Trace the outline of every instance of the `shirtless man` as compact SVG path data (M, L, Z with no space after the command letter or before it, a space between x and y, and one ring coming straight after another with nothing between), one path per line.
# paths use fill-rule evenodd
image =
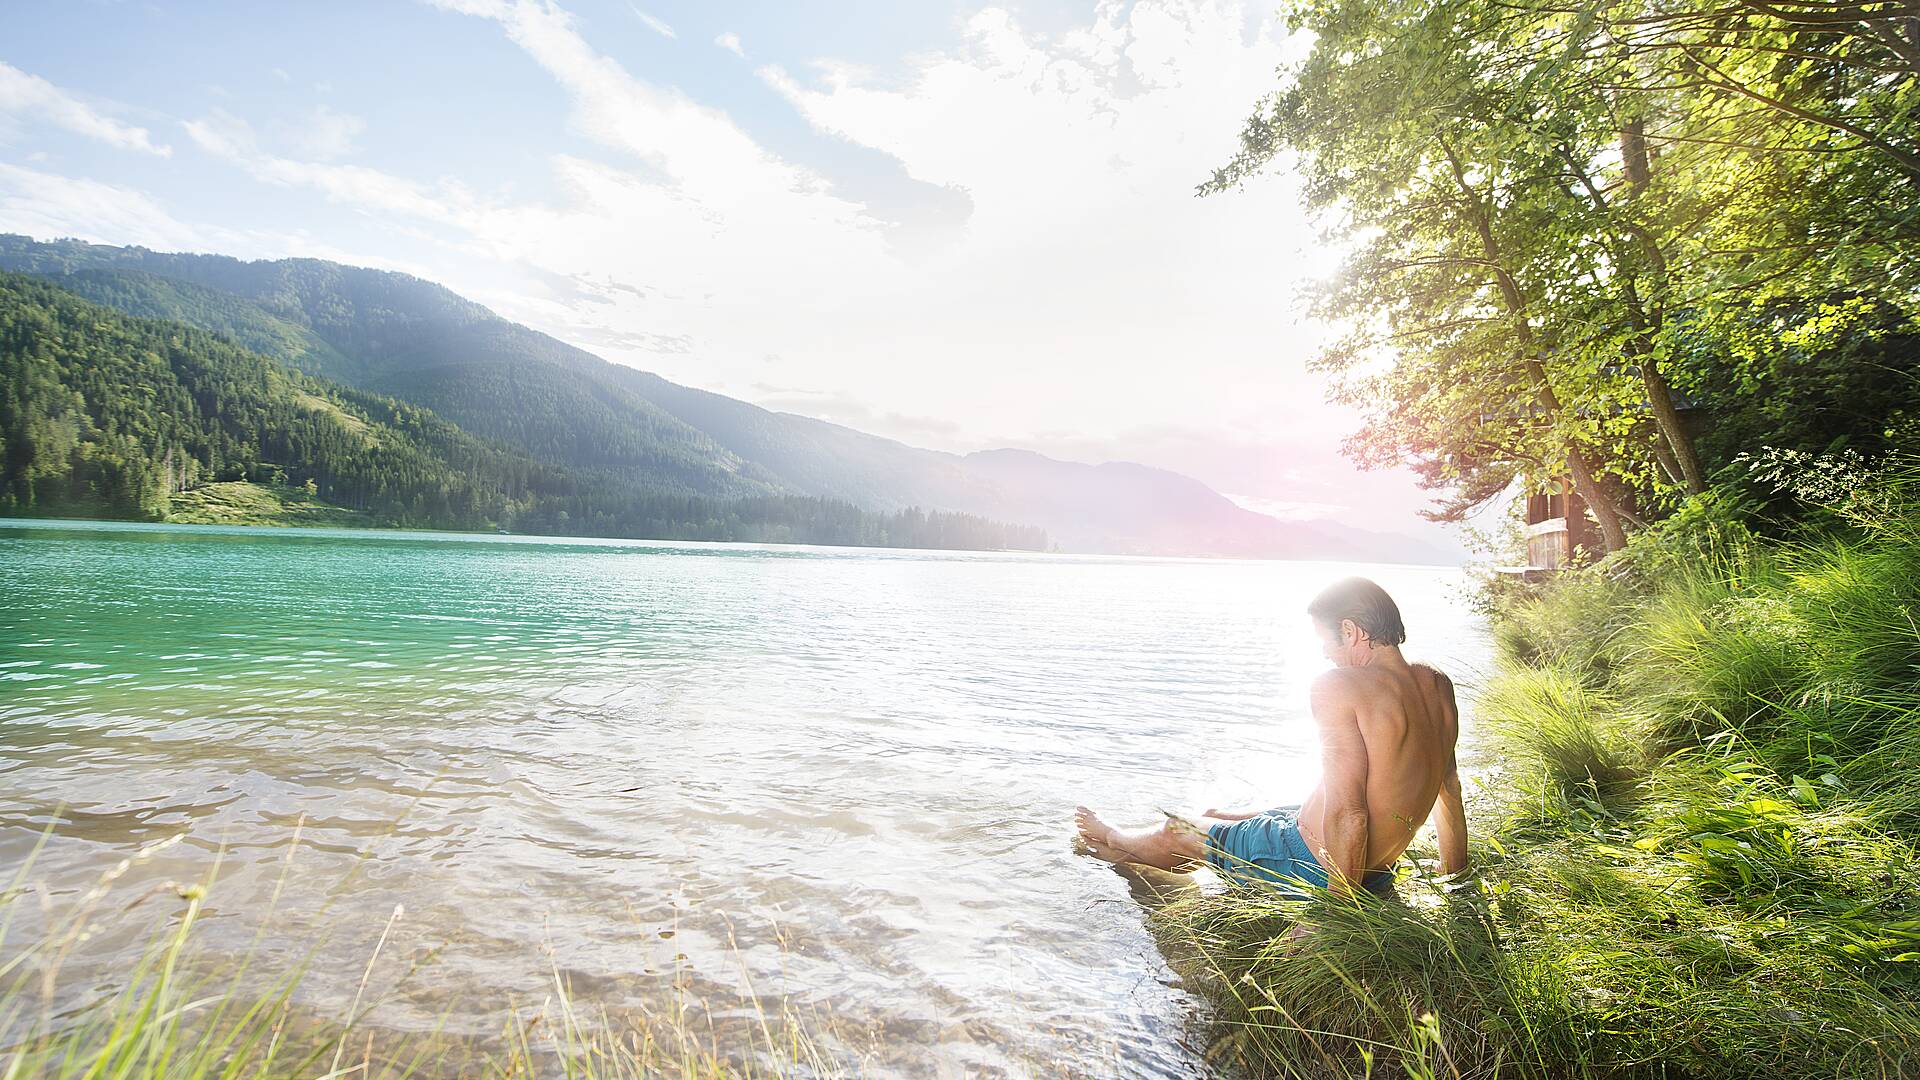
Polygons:
M1352 577L1327 588L1307 608L1334 668L1316 679L1310 695L1322 751L1323 779L1303 805L1247 814L1208 809L1197 826L1171 816L1162 826L1135 830L1114 829L1084 806L1075 812L1079 834L1094 855L1112 862L1136 862L1180 873L1208 863L1237 882L1306 883L1350 895L1355 884L1381 895L1392 889L1392 866L1430 815L1435 825L1444 875L1459 873L1467 864L1466 822L1455 758L1458 712L1451 680L1430 665L1408 663L1399 648L1406 635L1397 605L1375 582Z

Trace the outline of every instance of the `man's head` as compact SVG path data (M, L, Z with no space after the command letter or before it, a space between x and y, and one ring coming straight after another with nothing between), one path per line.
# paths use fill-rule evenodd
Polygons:
M1343 667L1365 663L1376 647L1397 646L1405 641L1406 634L1398 607L1384 589L1367 578L1352 577L1339 581L1322 591L1308 606L1308 612L1322 640L1325 655L1330 662Z

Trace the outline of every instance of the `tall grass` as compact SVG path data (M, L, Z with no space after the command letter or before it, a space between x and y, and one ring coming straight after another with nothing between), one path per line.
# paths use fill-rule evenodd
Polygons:
M533 1008L516 1007L497 1038L481 1041L368 1026L378 1001L367 998L368 985L401 909L396 906L367 960L364 974L345 1014L330 1017L299 1007L297 994L307 963L252 979L253 960L282 889L276 886L251 947L238 957L198 952L195 934L213 880L147 892L128 905L111 887L131 866L154 853L149 848L109 869L56 926L9 953L7 933L26 898L30 858L0 897L0 1080L325 1080L456 1075L498 1079L547 1076L584 1080L674 1077L684 1080L741 1080L779 1076L834 1077L848 1072L842 1057L821 1036L833 1034L830 1020L782 1006L772 1016L756 1002L747 1027L720 1033L682 992L666 1012L613 1016L584 1008L556 969L549 993ZM128 971L117 974L111 989L76 1006L56 1005L58 979L75 946L94 933L110 898L114 906L154 909L159 927Z
M1790 542L1756 540L1710 505L1638 541L1628 553L1535 590L1508 589L1497 601L1500 669L1474 703L1474 727L1497 768L1477 785L1471 806L1476 872L1460 883L1411 874L1395 903L1318 896L1302 904L1242 890L1177 899L1154 916L1172 954L1219 1006L1217 1051L1262 1073L1281 1076L1630 1077L1920 1076L1920 560L1920 512L1879 492L1843 534Z

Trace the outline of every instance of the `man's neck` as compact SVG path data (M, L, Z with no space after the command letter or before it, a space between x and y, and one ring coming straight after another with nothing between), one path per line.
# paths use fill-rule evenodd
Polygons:
M1356 650L1353 666L1383 668L1406 668L1408 664L1398 646L1374 644L1368 648Z

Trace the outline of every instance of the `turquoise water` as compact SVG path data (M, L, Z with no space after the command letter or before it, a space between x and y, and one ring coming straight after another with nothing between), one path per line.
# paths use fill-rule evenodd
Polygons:
M616 1013L688 1000L722 1024L786 1002L833 1017L833 1049L869 1071L907 1075L1193 1075L1204 1014L1157 953L1123 877L1070 851L1068 817L1078 801L1145 821L1160 807L1297 800L1316 775L1304 688L1321 664L1301 609L1316 589L1342 574L1366 571L1399 596L1412 634L1408 653L1450 665L1470 684L1488 649L1457 572L1427 568L712 545L433 534L0 521L0 866L18 866L50 823L54 832L30 872L41 892L5 949L43 932L123 859L144 851L110 886L129 901L163 882L202 879L219 859L206 947L240 951L254 938L285 866L293 868L258 950L269 963L315 956L302 1004L344 1010L396 905L404 906L371 983L380 1028L496 1033L510 1005L537 1003L560 975L583 1001ZM107 985L138 948L156 902L103 921L67 962L62 986Z

